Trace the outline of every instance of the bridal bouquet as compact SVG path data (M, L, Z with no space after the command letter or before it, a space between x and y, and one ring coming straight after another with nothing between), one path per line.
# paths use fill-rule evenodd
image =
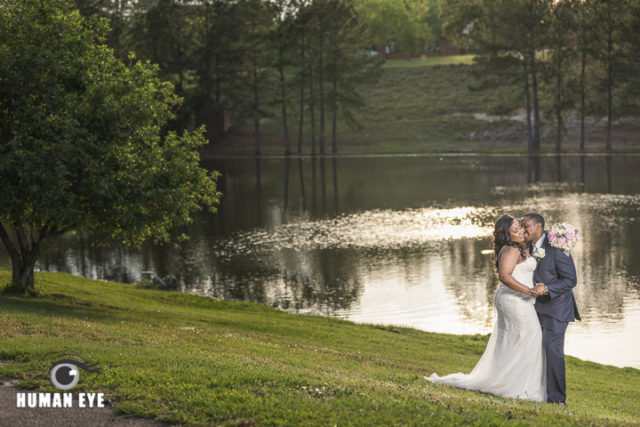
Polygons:
M560 223L558 224L554 224L548 234L549 242L553 247L562 249L568 257L570 255L570 251L575 247L578 241L578 230L572 225L564 223Z

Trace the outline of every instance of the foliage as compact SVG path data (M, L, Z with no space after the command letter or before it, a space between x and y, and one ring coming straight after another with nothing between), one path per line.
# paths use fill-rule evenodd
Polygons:
M363 98L359 90L362 85L374 83L380 76L379 72L382 62L380 58L369 55L363 42L367 27L360 21L356 9L347 3L339 0L327 1L322 9L316 9L316 14L319 19L320 32L325 35L326 39L318 54L325 57L323 75L327 83L328 103L329 109L334 116L340 111L346 123L357 128L359 124L354 116L353 112L364 105ZM332 140L335 147L335 136Z
M137 56L159 65L161 79L173 82L178 95L185 98L174 121L169 122L169 127L181 134L185 130L205 124L207 137L211 143L224 133L220 117L225 112L232 112L234 121L253 120L256 152L260 151L260 119L277 116L282 123L285 152L290 152L287 119L293 109L286 94L293 91L298 97L298 106L308 113L311 123L316 120L314 109L333 111L328 96L311 97L311 91L321 92L330 84L328 64L323 57L327 52L328 36L320 40L330 17L341 17L337 11L355 10L351 0L282 0L274 1L252 0L173 0L112 2L107 0L75 0L82 13L108 17L119 32L111 31L108 44L118 51L135 51ZM341 21L346 25L341 31L345 37L335 40L347 54L340 57L345 69L353 70L364 64L360 54L370 49L369 42L362 30L363 21L355 14L349 11L346 16L356 18ZM363 83L376 77L376 72L368 73L373 67L365 66L359 76L371 76L359 83L352 73L339 73L345 85L336 85L350 101L356 99ZM344 101L339 110L342 119L353 124L351 112L357 103ZM437 19L435 7L428 17L426 5L419 18L423 21ZM427 26L416 23L412 32L426 31ZM277 84L280 91L270 91L269 87ZM419 6L411 6L414 13Z
M638 42L636 28L640 27L639 3L632 0L565 0L561 1L541 0L494 1L484 0L448 0L443 5L443 17L446 32L460 44L467 46L474 51L485 65L497 65L486 68L486 72L495 76L505 71L499 64L500 58L511 56L524 67L522 82L523 93L527 95L528 110L533 117L533 134L530 138L530 148L539 149L539 127L543 120L554 120L556 129L554 140L558 152L565 134L566 115L577 108L582 124L581 148L584 148L584 121L587 113L607 116L606 148L611 150L611 129L613 119L632 115L637 117L640 91L640 61L637 52ZM548 90L544 93L539 90L539 83L545 80Z
M0 136L0 235L11 256L14 269L14 281L32 285L33 267L43 244L71 230L81 230L92 234L98 243L113 239L137 246L146 240L167 241L173 228L189 222L193 212L206 205L214 211L219 197L215 184L216 172L209 173L200 167L196 149L204 144L203 128L180 136L170 131L163 138L160 133L180 102L170 83L159 81L157 66L138 61L130 54L130 67L123 64L104 43L108 28L107 22L94 17L84 19L67 0L11 0L0 9L0 57Z
M438 21L436 13L437 7L437 2L425 0L359 0L356 7L364 22L368 26L370 40L375 47L393 45L393 50L415 54L425 51L426 47L434 45L435 35L430 25L437 25Z

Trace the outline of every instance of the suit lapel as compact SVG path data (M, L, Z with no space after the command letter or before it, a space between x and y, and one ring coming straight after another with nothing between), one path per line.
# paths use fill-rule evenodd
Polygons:
M540 259L536 258L536 262L537 262L536 268L533 275L537 275L542 264L544 260L548 254L547 253L548 250L551 246L548 237L545 232L545 238L542 245L542 248L545 249L545 257Z

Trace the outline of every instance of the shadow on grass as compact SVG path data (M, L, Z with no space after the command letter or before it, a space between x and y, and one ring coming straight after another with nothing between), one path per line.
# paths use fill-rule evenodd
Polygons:
M74 298L68 297L74 302L60 302L50 299L52 295L45 295L38 298L34 298L11 296L5 296L0 299L0 309L5 312L13 311L28 314L53 314L60 316L85 320L101 321L110 320L121 320L125 318L117 315L117 310L122 311L119 307L107 306L86 301L77 300Z

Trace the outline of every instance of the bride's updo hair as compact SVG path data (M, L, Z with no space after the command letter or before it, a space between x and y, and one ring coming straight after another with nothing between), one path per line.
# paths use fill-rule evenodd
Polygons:
M495 255L495 261L496 273L499 273L499 255L503 247L508 246L513 246L519 250L522 258L526 258L526 254L524 248L519 242L515 242L511 240L510 229L515 219L509 215L506 214L499 218L495 225L495 228L493 234L493 239Z

